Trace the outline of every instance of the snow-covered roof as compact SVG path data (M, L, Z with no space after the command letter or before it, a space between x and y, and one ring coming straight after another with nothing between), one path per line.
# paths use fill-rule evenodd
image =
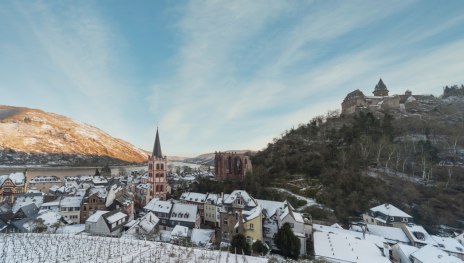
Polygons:
M259 204L258 206L248 211L244 210L243 209L242 213L244 217L244 221L246 222L252 220L256 218L262 214L262 208Z
M313 234L314 242L314 250L316 258L325 258L335 260L339 262L375 263L390 263L389 256L388 254L384 256L378 246L373 242L369 240L357 238L350 235L336 234L331 232L327 233L321 232L316 232Z
M85 231L85 224L76 224L72 225L68 225L62 226L56 231L56 234L78 234Z
M427 245L410 254L412 255L409 256L415 258L418 260L423 263L462 263L463 261L458 258L453 256L449 256L446 252L435 247L431 245Z
M276 213L277 209L278 209L285 206L285 202L273 201L267 200L255 199L258 204L263 207L263 213L266 217L270 218L271 217Z
M83 198L83 196L66 196L65 198L64 196L60 202L60 207L78 207L80 208Z
M93 176L92 181L95 184L104 184L108 183L108 181L105 177L101 176Z
M102 199L105 199L107 197L108 193L105 187L99 186L101 187L94 187L90 188L89 193L89 195L97 194L98 197Z
M205 194L193 192L186 192L181 195L180 200L188 201L191 202L204 203L206 199L207 195Z
M363 234L362 232L352 231L337 227L325 226L326 225L313 224L313 231L316 232L331 233L338 234L344 236L352 236L355 238L368 240L374 243L379 247L383 247L387 242L384 238L379 236L368 234Z
M57 182L62 182L63 180L55 176L37 176L33 178L28 182L31 183L40 183Z
M170 212L173 205L171 202L167 201L163 201L158 199L159 198L153 198L144 208L144 209L155 212L164 213L168 213Z
M216 205L218 203L218 199L221 197L217 194L213 194L212 193L208 194L206 198L206 202L208 202L208 203Z
M150 188L150 184L148 183L143 183L139 184L135 187L138 189L148 189Z
M50 202L42 203L41 207L55 207L59 206L60 200L61 199L57 199L55 200Z
M397 246L407 258L409 258L411 254L418 250L420 248L413 246L400 243L399 243L394 246Z
M5 180L10 179L15 185L19 186L24 185L25 181L25 177L26 178L23 172L15 172L17 173L12 173L8 175L1 175L0 178L0 185L2 185L3 184Z
M98 210L90 216L86 221L87 224L87 222L96 223L103 214L109 213L109 211L106 211Z
M464 246L457 241L456 239L448 237L443 237L432 235L431 234L432 239L437 243L438 247L439 248L445 251L464 255Z
M205 245L211 241L212 237L214 234L214 230L212 229L193 229L192 231L191 238L191 242L196 245L199 246Z
M114 214L107 217L106 218L107 222L111 224L116 222L127 217L128 215L124 213L120 212L118 212Z
M196 205L192 205L186 204L177 203L173 205L172 211L170 216L170 220L180 221L187 222L194 222L196 221L197 207Z
M13 205L12 210L13 213L16 213L20 208L30 204L34 204L37 206L35 207L40 207L43 203L43 197L42 193L38 194L28 194L17 196L17 197Z
M223 203L226 204L232 204L236 199L241 198L242 198L245 203L246 206L253 207L257 206L257 204L256 202L246 191L242 190L235 190L226 198L224 197Z
M302 214L298 212L293 211L292 213L296 222L303 223L304 223L304 220Z
M404 225L404 230L408 232L409 234L408 236L412 237L413 239L412 241L424 244L437 245L437 244L423 227L419 225L411 224L406 224L408 225Z
M394 206L390 204L383 204L381 205L380 205L370 209L371 211L375 212L379 212L383 214L388 216L408 218L412 218L413 217L403 211Z
M188 237L189 228L184 226L178 225L176 225L173 229L171 233L171 237Z
M374 235L378 236L383 237L388 241L391 243L401 242L404 243L410 243L410 240L401 228L383 226L377 225L373 225L369 224L365 226L367 229L368 233ZM361 232L363 231L361 227L356 226L352 226L352 228L351 229L356 231Z

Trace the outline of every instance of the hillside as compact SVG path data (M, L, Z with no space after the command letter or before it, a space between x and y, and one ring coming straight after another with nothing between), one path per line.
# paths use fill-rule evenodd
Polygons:
M136 163L145 162L146 154L132 145L120 139L116 139L98 128L71 119L61 115L45 112L41 110L8 106L0 106L0 164L5 165L77 165L113 163Z
M207 250L189 247L183 247L164 243L140 240L135 240L120 238L101 237L80 235L64 234L29 234L0 234L0 257L3 262L38 262L42 263L65 262L167 262L191 263L204 262L268 262L265 258L237 255L224 252Z
M441 224L457 227L464 227L464 119L464 97L454 96L445 96L438 98L431 96L416 96L417 100L406 103L404 110L362 111L355 114L341 116L336 112L331 112L324 116L319 116L295 129L288 130L281 138L277 138L265 149L257 153L253 159L254 172L247 183L253 189L261 187L279 187L289 189L298 194L313 198L332 209L338 220L347 223L352 220L359 220L359 215L371 206L386 202L392 203L414 216L417 222L424 225L433 232L438 232ZM316 219L328 219L327 211L314 210L310 211Z

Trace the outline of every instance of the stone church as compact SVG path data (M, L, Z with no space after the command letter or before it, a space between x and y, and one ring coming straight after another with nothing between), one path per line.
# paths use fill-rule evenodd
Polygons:
M409 91L406 91L405 95L394 95L390 96L387 87L381 78L378 83L375 87L373 92L373 96L366 96L358 89L354 91L349 93L345 98L342 103L342 114L352 114L360 110L368 109L369 110L394 109L400 109L400 105L413 94Z
M251 160L249 156L235 152L215 152L215 178L219 181L230 181L228 180L237 181L243 181L247 172L252 172L252 167Z

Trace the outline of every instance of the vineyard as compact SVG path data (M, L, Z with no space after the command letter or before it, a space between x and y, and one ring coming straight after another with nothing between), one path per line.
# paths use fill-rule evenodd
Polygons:
M195 248L178 246L165 243L117 238L102 237L79 235L53 234L35 234L31 233L23 234L13 233L15 234L0 234L0 263L19 262L43 263L66 262L149 262L169 262L184 263L209 262L213 263L220 262L267 262L267 259L263 258L231 254L226 252L199 249Z

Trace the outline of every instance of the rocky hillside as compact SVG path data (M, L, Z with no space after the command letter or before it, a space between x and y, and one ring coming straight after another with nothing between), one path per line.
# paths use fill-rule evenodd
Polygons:
M45 112L41 110L8 106L0 106L0 165L94 165L108 162L116 164L145 162L146 154L129 143L111 136L98 128L71 119L61 115Z

